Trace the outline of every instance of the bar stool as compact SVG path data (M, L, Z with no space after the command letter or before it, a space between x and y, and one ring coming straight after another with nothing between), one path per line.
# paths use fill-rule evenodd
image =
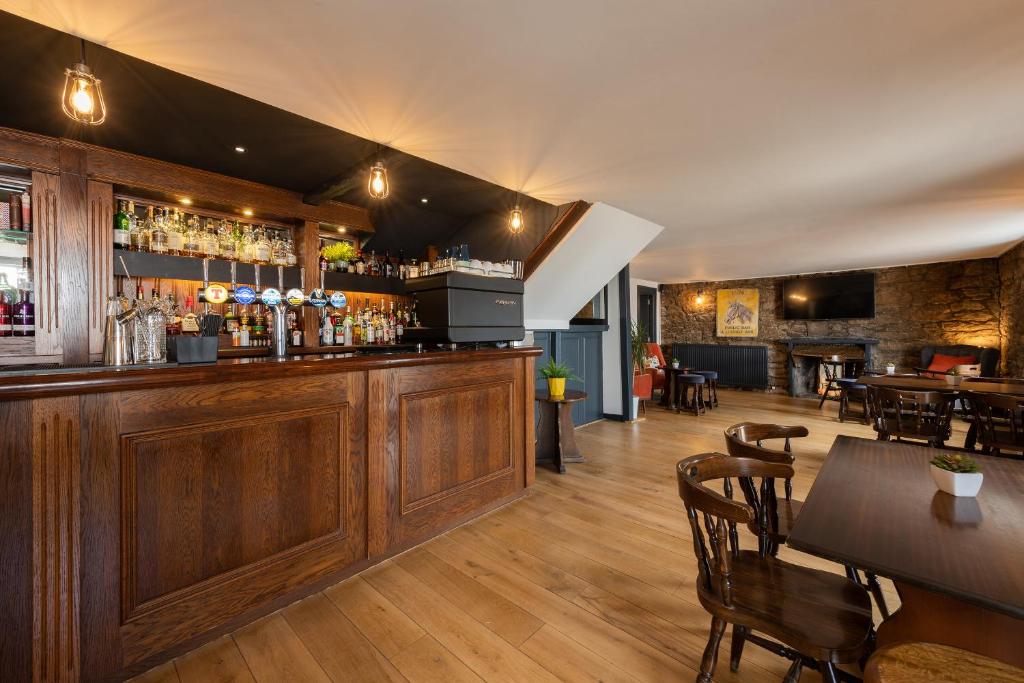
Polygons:
M704 388L706 381L702 375L691 373L680 373L675 376L677 396L676 407L677 412L686 408L692 409L695 416L699 416L702 412L706 412L706 405L704 401ZM690 396L692 388L692 398Z
M718 407L717 387L718 375L717 371L699 370L693 370L692 374L702 375L705 379L705 384L707 388L707 407L711 408Z

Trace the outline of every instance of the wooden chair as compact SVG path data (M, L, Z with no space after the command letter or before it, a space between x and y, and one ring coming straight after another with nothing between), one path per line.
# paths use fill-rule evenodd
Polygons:
M924 441L932 447L942 447L950 435L954 401L954 395L948 392L932 391L916 391L872 386L868 386L868 393L873 425L879 440L909 440Z
M865 425L870 424L870 409L868 404L867 387L856 379L852 378L841 378L836 381L840 391L840 403L838 415L839 421L844 422L849 416L850 399L852 398L860 403L862 411L860 415L854 415L862 420Z
M1019 683L1024 680L1024 670L1013 666L966 650L933 643L902 643L878 649L869 659L865 671L864 683L918 683L924 681L931 683Z
M1005 450L1024 456L1024 398L1007 395L965 391L961 394L970 407L982 452L987 454L1002 455Z
M731 492L730 478L761 478L759 501L770 500L775 479L790 479L794 474L790 465L709 452L677 462L677 482L691 528L698 565L697 594L702 606L713 616L710 633L696 682L711 683L722 637L729 623L744 637L734 641L730 666L735 672L746 640L792 661L786 681L798 681L803 666L818 670L826 683L837 683L837 664L856 663L866 654L872 629L871 604L866 589L840 575L791 564L765 553L739 549L737 525L748 525L760 518L760 534L765 537L770 505L761 504L757 513L752 506L717 493L703 485L710 480L724 480L726 491ZM759 547L768 547L767 538L760 538Z
M787 464L791 466L794 462L791 439L809 436L806 427L744 422L733 425L724 431L729 456L751 458L767 462ZM763 537L768 545L760 550L771 555L776 555L780 546L785 543L802 505L802 501L792 499L792 483L788 478L784 483L785 498L779 502L773 485L768 491L770 512L766 518L768 526ZM856 567L849 565L845 567L847 577L867 589L875 601L883 618L887 618L890 614L879 582L875 574L866 572L863 581ZM739 483L747 501L759 516L759 501L751 479L740 479ZM782 451L765 447L764 441L784 439ZM749 528L760 540L762 536L754 524ZM733 633L733 640L742 639L742 633Z
M805 427L745 422L733 425L725 430L725 438L729 456L758 459L764 462L792 465L795 459L792 453L791 439L805 437L810 433ZM792 499L792 482L788 477L784 483L784 499L780 502L773 487L769 492L770 497L769 506L774 512L767 519L766 539L769 545L762 550L768 554L776 555L780 544L784 544L803 502ZM747 501L759 515L758 502L752 481L748 478L738 481ZM784 439L782 451L764 447L764 441ZM752 533L758 534L755 521L750 527Z

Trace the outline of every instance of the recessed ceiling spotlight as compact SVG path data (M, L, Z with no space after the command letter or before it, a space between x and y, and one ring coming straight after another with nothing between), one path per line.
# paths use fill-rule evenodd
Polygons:
M429 200L425 197L424 197L420 200L422 204L427 204Z
M344 227L339 227L338 230L339 233L346 233L346 228Z
M191 199L187 197L184 197L180 199L180 203L184 205L189 206L193 203Z
M245 147L240 145L235 145L234 150L238 153L243 153L247 152Z
M253 210L248 208L242 210L243 215L250 217L253 215Z

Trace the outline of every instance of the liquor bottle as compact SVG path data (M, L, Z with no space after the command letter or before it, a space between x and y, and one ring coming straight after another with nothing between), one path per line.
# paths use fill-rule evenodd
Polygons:
M244 305L240 315L239 334L240 335L239 346L246 347L250 347L250 317L247 308Z
M265 226L261 226L255 237L255 262L264 265L270 265L271 262L272 248L270 241L267 236Z
M22 230L26 232L32 232L32 222L31 195L26 191L21 194L21 197Z
M9 337L13 335L13 316L12 305L8 297L7 291L0 291L0 337ZM6 278L3 283L6 285Z
M127 200L119 200L118 205L118 210L114 217L113 237L114 247L118 249L126 249L130 248L130 222L127 213Z
M222 219L217 231L218 235L219 247L220 256L227 260L236 260L236 248L237 244L232 230L227 221Z
M343 339L342 343L346 346L352 346L354 342L354 322L351 313L351 308L346 306L346 313L342 325L342 329Z
M182 225L178 215L177 209L175 209L173 217L166 221L165 228L167 232L167 253L174 255L180 255L184 253L184 236L182 232Z
M10 229L15 230L22 230L22 200L20 194L15 193L10 196L9 203Z
M321 322L321 346L330 346L334 345L334 325L330 315L325 310Z
M236 310L236 304L230 304L224 316L223 322L225 334L234 335L239 331L239 319Z
M319 255L318 265L319 263L319 270L323 272L328 270L328 262L324 254L321 252Z
M185 310L181 318L180 328L182 334L194 336L199 336L200 331L199 320L197 315L194 310L194 301L192 296L187 296L185 302Z
M198 216L192 216L185 224L184 230L182 255L194 257L202 256L200 241L201 237L199 227Z
M272 242L272 248L271 261L273 265L280 266L288 266L288 250L286 242L278 234Z
M286 266L297 266L297 256L295 252L294 244L290 237L286 241L287 259Z
M359 250L355 259L354 264L356 274L362 275L366 274L366 264L362 254L361 250Z
M181 312L172 294L168 293L166 297L164 307L167 312L167 316L165 326L165 334L169 336L182 334L182 319Z
M202 231L200 245L202 253L209 258L215 258L220 256L220 243L218 235L214 227L213 219L206 219L204 227Z
M166 224L169 220L168 210L165 208L161 215L154 221L152 229L150 233L150 251L159 254L166 254L168 250L168 236Z
M400 249L399 254L397 269L397 276L403 280L407 279L408 275L408 268L404 258L404 249Z
M34 336L35 321L34 316L34 305L30 299L29 292L24 290L19 290L19 301L12 308L12 335L16 337L21 337Z
M377 259L375 255L375 251L373 249L371 252L369 267L369 274L375 277L379 277L381 274L381 266Z
M149 251L151 230L154 226L153 213L154 208L151 206L146 206L146 218L141 224L136 226L136 229L131 232L131 250L140 252Z
M384 254L380 272L381 276L389 278L393 276L393 264L392 264L389 250L386 250Z

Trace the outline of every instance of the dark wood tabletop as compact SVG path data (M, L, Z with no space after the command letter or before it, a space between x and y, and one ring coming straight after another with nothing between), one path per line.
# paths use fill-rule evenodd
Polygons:
M968 381L967 377L958 385L953 385L945 380L918 376L896 375L865 375L857 379L859 383L869 386L874 386L913 390L961 391L966 390L981 392L1024 396L1024 385L1019 384L989 381Z
M985 477L978 498L957 498L938 491L929 473L929 462L938 450L921 446L838 436L802 507L787 543L793 548L963 600L1024 620L1024 461L976 455Z
M552 403L571 403L580 401L587 398L587 394L583 391L567 389L563 396L551 396L548 391L541 389L536 391L535 400Z

